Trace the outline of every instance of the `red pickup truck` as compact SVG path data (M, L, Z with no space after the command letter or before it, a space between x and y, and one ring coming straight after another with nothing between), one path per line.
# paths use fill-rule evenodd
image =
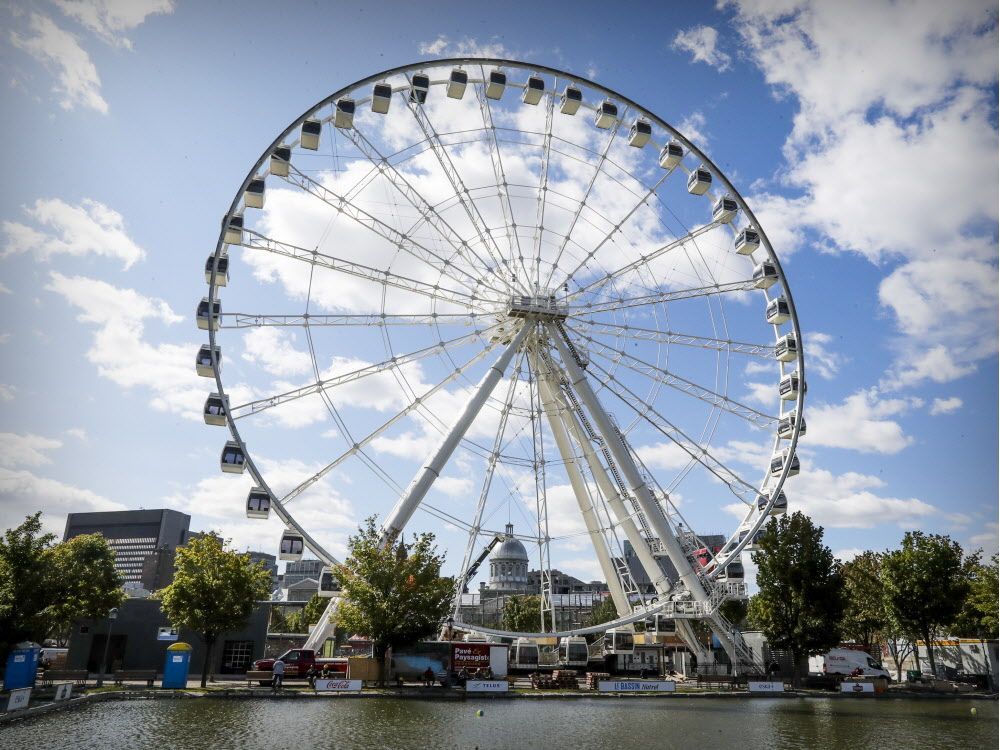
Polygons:
M328 666L330 672L339 677L347 674L348 660L342 657L336 658L329 658L317 657L315 651L310 649L291 649L280 655L280 659L285 663L285 677L300 677L305 676L311 666L315 666L318 672L323 670L324 666ZM272 669L276 659L271 658L253 661L253 670L268 671Z

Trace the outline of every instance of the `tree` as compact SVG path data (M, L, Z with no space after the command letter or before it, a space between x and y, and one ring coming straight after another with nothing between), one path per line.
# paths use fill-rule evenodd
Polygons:
M788 516L771 518L760 539L760 551L752 553L753 562L758 566L757 580L759 592L749 606L754 620L773 649L785 649L791 652L795 666L794 680L798 681L798 666L802 657L823 652L837 645L840 638L838 626L843 612L843 583L839 564L828 547L822 544L823 530L800 511Z
M326 608L329 600L314 594L301 610L292 613L287 617L286 622L287 632L292 633L307 633L311 625L318 623Z
M591 613L585 622L585 627L593 627L616 619L619 617L615 603L609 595L593 608Z
M164 611L173 625L187 628L197 633L206 646L202 668L201 687L206 687L212 649L220 634L241 629L251 614L256 602L269 598L271 582L270 574L261 562L253 563L248 555L226 549L222 540L210 534L192 540L186 545L177 549L174 580L171 584L157 593Z
M0 660L0 666L5 665L8 651L16 644L24 640L42 641L50 629L50 620L44 611L51 601L51 578L46 554L55 538L53 534L42 534L39 512L27 517L22 524L6 531L0 541Z
M974 638L979 640L984 656L987 652L985 641L998 638L998 607L998 554L992 556L990 564L983 564L979 552L966 558L964 567L969 586L969 590L962 607L951 628L951 634L961 638ZM993 683L994 677L989 671L991 661L986 657L985 662L989 679Z
M385 541L373 515L348 542L348 558L332 571L343 592L343 600L335 613L337 627L370 637L381 671L388 649L407 646L435 633L450 610L454 581L440 575L445 556L438 555L433 533L414 534L411 544L400 540Z
M745 620L748 614L749 606L749 601L742 599L729 599L720 604L719 613L737 627Z
M109 610L120 605L125 599L121 577L114 567L114 554L103 536L97 533L75 537L46 551L47 561L52 582L50 589L50 602L44 611L50 622L50 634L65 637L75 619L82 617L104 618Z
M551 623L541 617L541 597L536 595L513 595L506 598L501 617L502 628L509 631L526 632L551 632Z
M947 536L912 531L905 534L901 548L885 554L882 566L882 580L886 590L888 606L903 632L917 636L926 644L932 673L936 673L936 665L932 643L942 626L950 625L959 614L969 588L969 583L963 569L962 547ZM917 657L919 665L919 650L915 642Z
M881 641L889 619L884 588L881 576L881 565L882 555L872 551L867 551L841 566L841 571L844 581L845 608L841 626L842 637L863 645L866 652L874 656L876 647Z

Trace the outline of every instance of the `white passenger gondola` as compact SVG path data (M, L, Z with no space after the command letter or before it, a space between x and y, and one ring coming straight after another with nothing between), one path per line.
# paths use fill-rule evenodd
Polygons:
M599 106L596 112L595 123L598 128L605 129L611 129L616 125L618 117L618 106L609 100L605 100Z
M468 81L468 74L460 69L456 68L451 71L448 84L446 90L447 96L454 99L462 99L466 89Z
M744 579L745 575L744 567L741 562L733 562L726 566L726 567L718 577L718 580L722 582L729 581L740 581Z
M632 654L634 650L634 633L631 626L622 626L605 632L604 650L605 656L610 654L621 655Z
M657 614L646 619L645 624L647 638L646 643L650 643L648 639L651 636L654 640L659 637L666 636L671 636L676 634L676 624L673 618L667 615L661 614Z
M796 410L792 410L787 414L781 417L778 422L777 429L778 437L782 439L790 439L793 433L796 421L797 414ZM800 422L799 431L799 435L804 436L807 430L806 421L804 416Z
M768 514L774 516L781 515L787 512L787 499L783 490L779 492ZM758 510L761 514L764 512L769 501L769 497L765 495L759 495L758 500Z
M356 108L355 100L346 97L338 100L335 106L334 124L336 128L349 129L353 128L353 120Z
M251 179L244 194L244 203L246 207L261 209L265 206L265 179L256 177Z
M242 214L235 214L230 217L224 217L223 224L225 226L224 243L236 245L242 244L243 236L244 218Z
M385 114L389 111L389 107L391 102L392 89L390 85L385 83L376 83L373 88L373 92L371 102L371 108L373 112L380 114Z
M779 279L777 269L775 265L769 261L763 261L754 267L752 276L755 288L760 289L767 289L774 285Z
M775 346L775 358L780 361L785 362L792 362L797 358L798 350L797 341L794 333L789 333L779 339Z
M209 425L222 426L226 426L226 416L228 399L217 393L211 393L207 398L203 407L203 414L204 422Z
M320 138L322 130L322 124L319 120L313 119L307 119L302 124L300 134L300 144L303 148L311 150L318 150L320 142Z
M247 518L256 519L267 519L269 515L271 499L269 493L260 487L256 486L249 491L246 501L246 514Z
M737 214L738 210L738 205L735 199L730 196L720 196L713 205L712 218L714 222L722 224L727 224L733 221Z
M485 90L486 97L493 100L497 100L501 99L507 84L507 78L506 74L498 70L494 70L489 72L486 83Z
M287 528L283 533L279 545L279 559L287 561L300 561L304 552L304 537L299 533Z
M641 119L637 119L632 125L629 132L629 145L633 147L640 148L644 147L648 142L652 133L652 126L647 120Z
M760 237L758 232L751 228L745 228L739 232L734 242L735 251L739 254L744 255L750 255L760 247Z
M560 98L560 112L564 114L575 115L582 103L583 99L581 90L572 86L567 86Z
M782 377L779 383L779 395L782 400L791 401L798 399L800 387L804 393L808 390L804 382L800 382L798 371L797 370Z
M245 453L240 444L234 441L227 441L222 451L220 459L221 470L226 473L235 473L242 474L245 470L245 464L246 458Z
M207 344L203 344L199 349L196 359L196 371L199 376L206 377L214 377L215 373L213 366L212 354L215 353L215 360L218 364L219 369L221 370L222 361L221 348L218 346L213 347Z
M421 73L417 73L412 76L411 81L409 98L411 103L424 104L428 94L430 83L430 78L425 74Z
M758 531L744 547L744 551L752 552L761 550L760 541L763 535L763 531Z
M769 324L776 325L780 325L786 323L790 318L790 309L786 298L782 295L770 300L767 305L766 310L766 320Z
M269 170L272 175L283 177L288 176L291 156L291 147L282 145L275 148L270 157L270 163Z
M227 285L228 279L228 273L229 257L227 253L223 252L218 259L217 264L214 253L208 256L205 265L205 283L211 283L213 269L216 271L215 276L215 282L216 286L223 287Z
M782 470L788 455L788 451L784 451L779 455L774 457L771 462L770 467L770 473L772 477L780 477ZM790 461L790 466L788 474L789 477L797 475L800 471L800 462L796 454L792 453Z
M694 195L704 195L708 190L712 183L712 175L707 169L700 167L691 172L688 177L687 184L687 188L688 192Z
M511 666L515 669L533 671L537 669L539 661L539 653L537 643L527 638L517 638L510 647L510 656Z
M317 595L322 598L331 598L340 591L340 587L332 571L329 567L322 567L320 574Z
M659 156L659 165L665 169L672 169L678 165L684 156L683 148L680 143L673 141L669 141L661 150Z
M218 330L219 324L219 317L221 313L221 300L210 301L208 297L203 297L196 310L196 319L198 328L204 330Z
M576 636L570 636L562 639L559 644L559 664L564 667L571 668L586 668L589 660L589 651L587 642L584 637Z
M522 96L522 102L526 104L537 105L541 99L545 89L545 82L540 76L530 76L527 80Z

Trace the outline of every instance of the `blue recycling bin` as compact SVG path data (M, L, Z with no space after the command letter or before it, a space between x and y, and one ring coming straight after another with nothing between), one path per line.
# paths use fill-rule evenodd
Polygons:
M169 646L166 651L166 657L163 671L162 688L184 689L187 684L192 648L188 643L178 642Z
M34 686L37 672L40 649L37 645L24 648L15 648L8 655L4 680L4 690L11 690Z

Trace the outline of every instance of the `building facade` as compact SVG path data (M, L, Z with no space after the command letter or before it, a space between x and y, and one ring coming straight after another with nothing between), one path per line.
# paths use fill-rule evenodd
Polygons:
M320 560L310 559L304 559L297 561L290 561L286 563L285 571L281 583L282 588L286 590L295 584L307 578L311 578L318 581L324 564Z

